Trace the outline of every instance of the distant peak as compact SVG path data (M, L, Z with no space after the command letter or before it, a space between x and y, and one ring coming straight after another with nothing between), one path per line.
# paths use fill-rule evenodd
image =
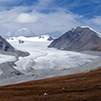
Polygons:
M72 30L81 29L87 28L92 30L93 29L88 26L80 26L72 28Z
M30 30L27 28L22 28L17 30L18 32Z

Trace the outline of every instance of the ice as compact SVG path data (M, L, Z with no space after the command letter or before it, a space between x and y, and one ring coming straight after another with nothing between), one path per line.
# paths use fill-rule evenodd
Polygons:
M15 64L17 65L14 68L26 74L31 72L33 70L41 70L52 69L57 70L70 68L74 68L81 65L86 64L90 63L88 62L94 62L92 61L96 58L100 58L98 56L94 56L80 53L76 52L67 51L54 49L55 48L47 48L47 46L51 43L47 41L42 42L32 41L25 41L25 43L24 44L20 44L16 41L15 40L13 41L9 41L16 49L20 49L20 50L29 52L30 54L30 56L24 57L19 57L19 62L18 60Z
M7 62L14 61L16 60L15 56L6 55L0 54L0 64Z
M14 61L17 59L13 56L6 55L0 54L0 64L7 62ZM0 68L0 76L3 72Z

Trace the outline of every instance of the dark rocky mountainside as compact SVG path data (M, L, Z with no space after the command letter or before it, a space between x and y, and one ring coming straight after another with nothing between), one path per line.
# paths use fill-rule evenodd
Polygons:
M88 27L77 27L73 28L72 30L70 30L60 37L56 39L48 46L49 48L53 47L58 49L69 50L98 50L101 46L101 39L98 34L98 33L95 32L95 31Z
M15 52L15 50L5 39L0 36L0 49L1 51L10 52Z
M12 55L17 56L28 56L30 54L27 52L23 52L19 50L16 50L13 46L8 43L10 42L7 42L1 35L0 38L0 54Z
M47 40L50 41L54 40L54 38L50 36Z

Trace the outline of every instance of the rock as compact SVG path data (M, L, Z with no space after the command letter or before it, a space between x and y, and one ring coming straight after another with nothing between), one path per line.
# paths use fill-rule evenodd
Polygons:
M45 96L49 94L48 93L44 93Z
M71 96L67 95L67 99L68 98Z
M51 41L55 39L50 36L50 37L46 40Z
M41 96L41 94L38 94L38 96Z
M70 89L72 88L68 86L68 89Z
M21 44L25 42L23 40L19 40L19 44Z
M7 52L15 52L15 50L4 38L0 36L0 51Z
M97 35L99 34L90 28L88 27L75 27L77 28L72 28L74 29L70 30L64 34L60 37L54 40L48 47L51 48L53 47L59 49L66 50L75 51L73 50L77 51L80 50L78 51L83 50L97 50L101 48L101 40L100 35Z
M79 94L79 92L76 93Z
M64 86L62 89L66 89Z

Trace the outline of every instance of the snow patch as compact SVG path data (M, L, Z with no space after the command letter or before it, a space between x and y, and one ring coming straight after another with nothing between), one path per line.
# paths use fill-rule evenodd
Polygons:
M13 56L5 55L0 54L0 64L5 63L3 62L8 62L15 61L17 59Z
M80 35L82 33L77 33Z
M72 30L73 33L77 27L74 27Z
M61 47L62 50L65 48Z

